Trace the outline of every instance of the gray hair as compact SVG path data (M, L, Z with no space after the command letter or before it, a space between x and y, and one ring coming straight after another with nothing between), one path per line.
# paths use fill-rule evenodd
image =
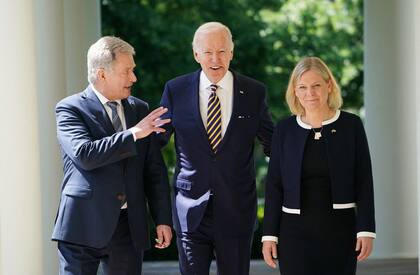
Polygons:
M112 69L112 65L118 53L123 53L128 54L135 55L135 51L133 47L128 43L121 39L117 37L111 36L104 36L92 45L90 47L87 54L87 63L88 79L89 83L94 84L97 79L97 73L99 69L103 69L108 70Z
M226 32L229 44L230 44L230 50L232 50L233 52L234 46L232 35L230 29L226 26L219 22L208 22L203 24L195 31L195 32L192 43L192 47L195 52L198 48L198 36L202 34L209 33L216 31L223 30Z

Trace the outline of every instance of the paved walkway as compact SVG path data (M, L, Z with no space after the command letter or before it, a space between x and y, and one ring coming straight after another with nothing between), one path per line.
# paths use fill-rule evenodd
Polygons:
M389 260L370 260L360 263L358 267L357 275L418 275L418 263L417 259L393 259ZM165 262L144 262L143 267L143 275L179 275L178 267L178 263L171 261ZM279 275L279 271L276 269L272 269L265 265L264 261L255 260L251 260L251 268L250 275ZM216 275L216 268L214 262L212 263L210 275Z

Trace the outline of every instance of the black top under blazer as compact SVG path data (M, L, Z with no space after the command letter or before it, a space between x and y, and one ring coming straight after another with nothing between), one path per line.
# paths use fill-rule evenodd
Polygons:
M371 161L367 139L362 122L358 116L344 111L337 111L335 116L327 123L323 122L322 135L326 146L330 175L333 205L333 209L344 209L356 207L357 218L356 225L356 232L369 234L374 237L375 228L373 183ZM280 222L283 212L294 214L300 214L301 175L302 163L306 141L311 131L310 126L303 123L299 117L291 116L279 122L276 126L272 139L271 156L269 165L266 189L264 226L263 235L278 236L280 231Z

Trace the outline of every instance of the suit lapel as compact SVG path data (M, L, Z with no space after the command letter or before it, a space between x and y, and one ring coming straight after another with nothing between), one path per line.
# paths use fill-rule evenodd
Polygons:
M137 123L136 119L136 115L134 110L133 109L133 102L128 98L126 99L122 99L121 101L124 111L125 120L126 124L126 129L128 129L132 127Z
M93 91L90 86L84 91L84 95L86 99L87 110L88 109L92 115L93 119L99 122L99 124L103 126L106 132L110 135L114 133L115 133L115 131L107 113L104 107Z
M212 152L209 141L208 140L206 129L203 123L200 111L199 92L199 82L201 70L199 70L193 74L189 89L191 94L191 103L194 117L196 122L197 128L200 132L200 134L203 138L203 140L208 148L209 152L212 153Z

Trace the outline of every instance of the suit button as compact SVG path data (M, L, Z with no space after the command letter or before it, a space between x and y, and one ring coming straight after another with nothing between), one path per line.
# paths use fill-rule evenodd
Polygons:
M125 194L121 193L118 193L117 195L117 199L122 202L126 200L126 198Z

